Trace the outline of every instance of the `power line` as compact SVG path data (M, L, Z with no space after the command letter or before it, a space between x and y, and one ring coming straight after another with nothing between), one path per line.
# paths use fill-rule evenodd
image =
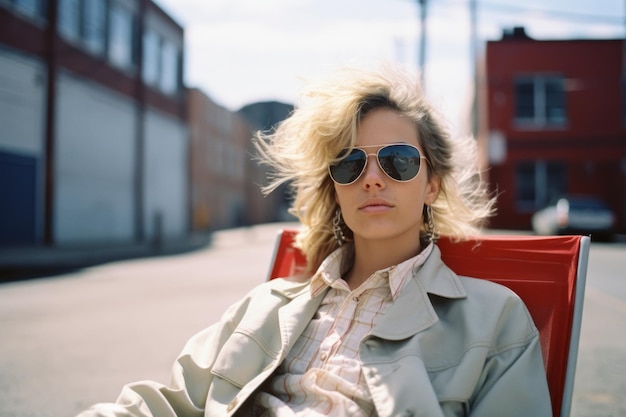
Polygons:
M617 16L597 15L579 12L546 9L542 8L526 7L517 5L509 4L492 3L490 2L485 3L481 3L481 8L485 8L485 11L495 10L507 11L511 12L512 11L535 13L541 14L552 17L567 20L571 20L584 21L592 23L606 23L618 25L623 25L623 21L621 17Z
M503 12L510 13L535 13L550 18L562 20L576 21L586 23L601 23L619 26L624 26L624 16L613 16L592 14L586 13L552 9L533 7L517 4L509 4L487 1L488 2L480 1L478 5L480 13L499 13ZM443 5L468 8L468 0L444 0L437 2Z

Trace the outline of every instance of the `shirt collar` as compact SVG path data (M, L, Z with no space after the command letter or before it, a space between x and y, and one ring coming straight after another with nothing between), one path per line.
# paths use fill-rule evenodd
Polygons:
M342 268L344 258L351 255L351 251L350 247L346 245L339 248L332 252L322 263L311 279L311 295L313 298L332 285L333 282L341 278L343 273ZM390 289L392 299L395 299L406 283L407 280L415 269L421 267L427 260L433 249L434 245L431 243L417 255L404 261L399 264L377 271L376 274L380 274L387 279Z

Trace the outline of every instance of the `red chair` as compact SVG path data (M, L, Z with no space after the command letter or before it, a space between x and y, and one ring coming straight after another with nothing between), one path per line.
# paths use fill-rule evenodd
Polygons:
M456 243L443 236L438 242L444 262L459 275L482 278L507 286L519 295L527 306L539 330L543 356L551 395L554 416L570 416L574 379L581 325L583 301L590 242L590 238L586 236L537 237L533 236L501 236L487 235L474 240ZM292 246L297 230L284 230L279 233L268 279L293 275L303 271L306 261L302 253Z

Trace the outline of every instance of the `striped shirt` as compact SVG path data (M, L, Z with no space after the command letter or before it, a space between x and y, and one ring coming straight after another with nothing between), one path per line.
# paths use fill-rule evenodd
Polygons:
M328 290L317 312L283 362L254 398L255 415L265 417L280 417L329 415L336 416L377 416L376 411L363 375L359 352L360 342L372 329L379 318L402 290L413 269L422 265L431 252L434 245L430 244L418 255L400 264L374 273L357 289L352 291L341 276L342 257L345 253L345 248L338 249L325 260L311 280L311 296L315 297L324 291Z

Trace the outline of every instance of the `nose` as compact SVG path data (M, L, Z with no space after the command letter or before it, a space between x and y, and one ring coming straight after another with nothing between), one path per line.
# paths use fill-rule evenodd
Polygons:
M386 185L385 179L386 175L381 169L378 163L376 154L368 154L368 160L367 165L363 174L363 187L367 190L374 188L383 189Z

